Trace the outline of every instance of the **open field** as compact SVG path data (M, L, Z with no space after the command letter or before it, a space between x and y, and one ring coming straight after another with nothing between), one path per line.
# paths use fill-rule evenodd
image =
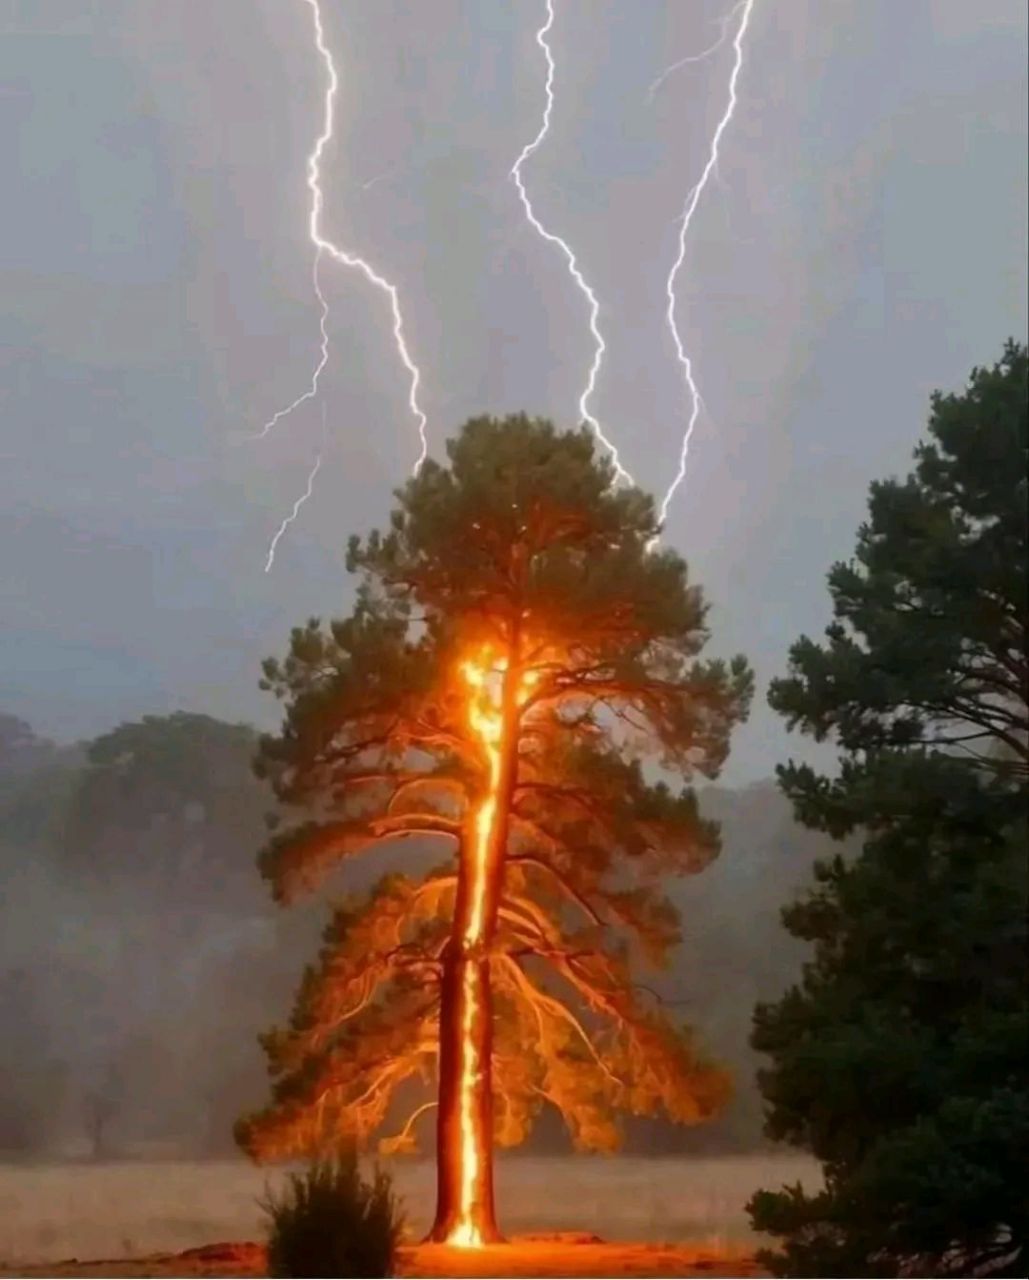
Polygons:
M817 1168L808 1160L790 1156L677 1158L552 1158L514 1157L498 1161L498 1212L503 1230L516 1235L570 1231L595 1234L610 1242L690 1242L687 1251L629 1249L587 1257L595 1246L574 1246L580 1274L603 1273L644 1275L683 1274L688 1256L701 1261L697 1274L743 1274L743 1266L726 1270L710 1259L739 1257L754 1245L742 1205L755 1188L797 1181L817 1185ZM75 1269L64 1274L141 1275L143 1270L123 1270L128 1259L163 1253L175 1253L212 1242L260 1240L263 1219L257 1202L267 1182L274 1184L278 1177L240 1162L130 1162L89 1165L0 1165L0 1262L9 1272L21 1265L73 1258L122 1260L101 1270ZM415 1239L427 1227L433 1204L434 1167L427 1161L403 1161L393 1166ZM446 1274L452 1262L427 1249L408 1256L408 1274ZM554 1262L540 1255L541 1245L511 1261L522 1275L547 1274ZM252 1260L227 1270L197 1269L193 1274L256 1274ZM156 1259L149 1274L163 1274Z

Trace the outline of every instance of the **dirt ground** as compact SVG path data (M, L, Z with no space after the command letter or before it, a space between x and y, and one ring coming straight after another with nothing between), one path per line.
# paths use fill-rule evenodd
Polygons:
M754 1277L763 1275L747 1252L714 1251L704 1246L604 1243L594 1238L531 1237L481 1250L463 1250L433 1244L404 1247L399 1275L407 1277ZM254 1243L230 1243L202 1247L177 1254L159 1254L137 1259L83 1261L71 1259L10 1271L0 1269L0 1277L177 1277L259 1277L265 1274L264 1248Z

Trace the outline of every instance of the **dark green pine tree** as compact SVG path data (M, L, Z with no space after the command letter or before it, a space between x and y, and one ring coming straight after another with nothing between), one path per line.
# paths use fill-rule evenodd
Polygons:
M685 779L716 774L726 755L730 729L747 711L752 679L745 662L702 661L706 606L676 553L650 548L657 529L652 501L633 488L617 488L588 431L561 435L547 422L520 417L471 420L448 448L449 466L428 463L399 493L389 532L351 541L348 566L362 576L356 607L347 620L295 630L287 660L266 663L266 685L287 703L282 732L263 742L259 764L282 802L308 817L272 838L261 863L277 897L286 901L353 853L413 837L438 849L438 867L421 877L393 874L334 916L318 963L305 974L289 1027L265 1040L275 1087L270 1106L240 1123L239 1140L258 1159L318 1151L344 1140L363 1142L385 1119L397 1088L421 1077L437 1111L438 1200L433 1238L469 1241L495 1239L491 1147L522 1141L542 1106L556 1107L581 1147L614 1146L618 1111L695 1121L715 1112L728 1094L725 1074L707 1062L634 971L641 959L661 965L678 940L678 921L663 891L667 877L700 870L718 851L717 829L700 817L693 791L646 780L641 762L648 754ZM410 1121L386 1148L411 1142Z
M803 638L792 648L790 675L771 684L770 701L791 723L820 739L832 734L844 752L839 776L830 780L794 763L780 769L780 781L804 824L840 837L857 830L864 843L859 857L819 864L814 891L784 912L785 927L815 948L802 980L777 1003L757 1007L752 1043L772 1060L760 1077L771 1136L808 1148L824 1164L825 1191L810 1196L798 1188L757 1193L750 1205L754 1226L779 1238L780 1250L764 1255L777 1275L1025 1275L1029 1229L1029 1101L1024 1067L1029 1024L1024 976L1029 732L1027 701L1027 352L1012 342L995 368L975 370L964 395L934 396L929 431L909 479L872 485L869 520L859 533L856 562L834 566L829 579L835 616L823 646Z

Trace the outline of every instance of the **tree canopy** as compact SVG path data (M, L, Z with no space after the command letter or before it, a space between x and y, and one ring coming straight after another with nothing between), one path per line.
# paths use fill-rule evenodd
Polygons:
M1029 773L1026 535L1028 449L1026 419L1027 348L1010 341L996 367L974 370L964 394L933 394L928 439L916 447L916 469L903 481L892 479L871 485L868 521L860 528L854 561L834 564L828 578L835 616L822 646L804 636L791 648L789 676L772 681L769 700L791 727L799 726L820 740L832 733L847 757L840 784L835 789L808 769L786 766L780 777L795 802L810 800L814 814L832 798L854 797L861 762L888 748L937 747L1025 781Z
M588 431L561 434L548 422L520 417L472 419L448 446L449 466L429 462L398 493L389 531L351 540L347 567L361 576L355 607L347 619L296 629L286 659L265 663L265 685L287 704L282 731L261 741L258 766L286 807L305 811L305 819L275 832L261 857L262 870L280 900L312 886L342 858L401 839L429 840L441 859L422 879L390 874L362 902L348 901L332 917L318 963L304 977L289 1027L265 1040L275 1087L271 1106L241 1121L239 1139L261 1158L320 1149L345 1137L363 1142L384 1121L393 1093L407 1080L440 1078L440 1145L457 1102L448 1096L449 1055L467 1052L448 1029L469 1000L470 973L492 1015L477 1048L477 1116L502 1144L519 1142L545 1103L560 1110L579 1146L614 1146L619 1110L695 1121L717 1110L729 1084L634 972L634 959L663 964L678 940L678 921L659 884L665 877L699 870L718 852L717 828L700 816L692 789L646 778L642 761L647 754L684 779L715 776L725 758L730 730L746 713L753 681L745 661L702 660L707 606L677 553L651 547L658 530L652 501L635 489L617 488Z
M858 857L818 863L815 888L783 913L787 930L815 948L801 983L755 1013L753 1044L772 1061L760 1075L770 1135L810 1149L824 1163L825 1191L761 1191L750 1204L754 1226L779 1238L782 1250L764 1255L777 1275L1023 1275L1029 1222L1025 1193L1029 1108L1024 1062L1029 1016L1024 980L1026 886L1027 712L1026 348L1009 343L995 368L974 370L965 394L933 397L929 440L918 447L913 475L872 486L869 521L859 533L856 563L833 566L829 579L835 616L823 646L803 638L793 647L788 678L773 682L769 701L793 724L818 738L832 734L843 750L840 773L831 779L792 763L780 769L780 781L803 823L840 837L854 831L863 843Z

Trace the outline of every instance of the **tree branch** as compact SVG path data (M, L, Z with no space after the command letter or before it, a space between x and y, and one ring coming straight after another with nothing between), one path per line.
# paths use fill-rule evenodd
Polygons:
M377 839L393 836L427 834L434 834L446 836L459 840L462 832L462 824L455 820L448 819L440 815L428 813L405 813L373 820L369 824Z
M438 1106L438 1101L434 1100L427 1102L416 1108L408 1118L400 1131L394 1136L380 1140L380 1152L387 1153L400 1150L410 1137L414 1125L422 1114Z
M599 926L603 926L605 922L585 897L569 883L565 877L554 867L544 859L531 855L520 854L509 856L505 861L505 865L532 865L547 871L559 885L568 897L577 903L592 921Z
M553 1016L565 1020L576 1032L587 1048L597 1065L611 1081L619 1086L623 1083L610 1069L577 1018L561 1001L542 992L529 979L522 969L507 957L501 956L500 960L515 977L515 981L522 991L528 1003L537 1007L540 1011L545 1010Z

